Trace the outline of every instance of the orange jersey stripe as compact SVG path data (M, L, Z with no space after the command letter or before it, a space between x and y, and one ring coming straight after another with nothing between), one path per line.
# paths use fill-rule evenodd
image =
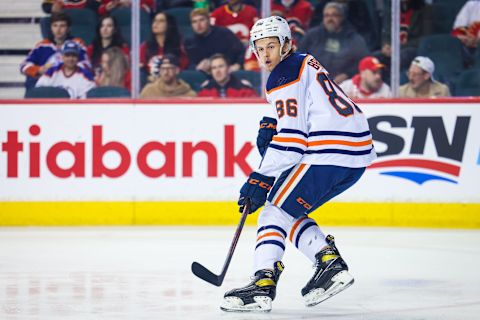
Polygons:
M296 222L291 229L289 239L292 243L293 241L293 236L300 223L308 217L306 216L303 217Z
M283 142L291 142L301 144L305 146L307 146L308 145L306 141L298 138L291 138L277 137L273 137L272 141Z
M277 236L282 238L283 239L284 239L283 235L277 232L268 232L270 233L266 233L261 236L258 237L257 240L258 241L265 237L272 236Z
M356 146L366 146L372 144L372 140L368 140L355 142L340 140L328 140L318 141L308 142L308 146L312 146L329 145L335 145Z
M269 94L277 90L279 90L288 86L296 83L300 81L301 76L305 66L306 62L310 56L308 54L304 59L302 63L301 69L300 69L298 77L294 80L290 82L274 88L266 92Z
M304 168L307 165L305 164L300 164L299 168L297 170L290 180L288 182L279 195L276 200L274 204L277 205L281 199L293 183L300 173Z

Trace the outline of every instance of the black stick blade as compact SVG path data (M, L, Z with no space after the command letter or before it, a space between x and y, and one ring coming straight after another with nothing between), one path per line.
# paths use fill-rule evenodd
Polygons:
M193 273L194 274L201 279L212 284L216 286L220 286L223 282L223 277L218 276L214 274L202 265L196 262L192 262L191 269Z

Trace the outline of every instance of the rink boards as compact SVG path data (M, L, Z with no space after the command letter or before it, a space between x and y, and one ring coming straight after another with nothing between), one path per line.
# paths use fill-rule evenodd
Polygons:
M260 157L254 146L259 119L264 115L273 116L273 110L262 101L208 101L157 102L97 100L87 103L62 101L44 102L6 101L0 107L0 225L215 225L234 224L238 220L235 203L239 189L249 172L259 164ZM323 225L348 225L450 227L480 228L480 100L390 101L359 103L369 121L378 158L354 187L314 213Z

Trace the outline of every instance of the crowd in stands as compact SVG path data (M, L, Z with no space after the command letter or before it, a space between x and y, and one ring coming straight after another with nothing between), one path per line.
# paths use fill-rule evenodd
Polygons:
M260 95L260 69L254 54L248 48L249 30L259 17L261 0L141 0L141 29L140 64L142 79L141 98L170 97L255 97ZM89 91L103 87L122 89L110 91L126 97L131 89L130 58L130 12L131 0L43 0L42 10L49 15L42 19L40 25L44 39L35 45L20 66L21 71L26 77L26 89L50 86L61 86L74 98L89 98ZM383 0L271 0L272 14L283 16L290 23L294 46L298 51L313 54L329 72L331 76L352 99L385 98L391 97L390 80L391 43L390 20L391 1ZM480 54L477 48L480 38L480 0L401 0L400 42L401 46L401 78L400 97L442 97L461 94L480 95L480 87L464 88L470 77L480 77ZM80 16L92 19L97 25L82 25L88 19L78 22Z

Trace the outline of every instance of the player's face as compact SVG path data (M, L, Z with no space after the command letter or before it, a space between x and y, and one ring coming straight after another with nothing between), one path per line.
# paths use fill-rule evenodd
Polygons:
M59 40L63 40L66 38L68 29L68 26L66 21L56 21L51 24L51 29L54 39Z
M271 37L269 38L265 38L255 41L255 45L260 63L262 65L266 68L265 69L271 72L281 61L280 50L280 43L277 37Z
M161 13L160 13L156 15L152 23L152 33L155 34L162 34L166 33L167 27L167 20L165 14Z
M72 54L70 53L68 54L64 54L63 57L63 62L66 69L70 70L75 69L78 62L78 57L76 54Z
M410 84L413 89L417 89L421 86L427 81L429 80L430 76L429 74L419 67L414 65L411 65L407 73L408 78Z
M111 39L114 31L114 24L112 19L111 18L107 18L102 21L100 29L100 34L102 38Z
M375 92L379 90L382 85L383 81L382 79L381 70L375 70L377 71L369 70L368 69L361 72L361 77L364 82L366 86L371 92Z
M216 59L214 59L211 63L211 73L214 80L218 83L222 84L227 81L228 77L228 66L224 59L220 58Z
M202 15L195 15L191 20L191 25L194 32L195 33L201 35L205 34L209 30L210 24L209 26L209 21L207 17Z

